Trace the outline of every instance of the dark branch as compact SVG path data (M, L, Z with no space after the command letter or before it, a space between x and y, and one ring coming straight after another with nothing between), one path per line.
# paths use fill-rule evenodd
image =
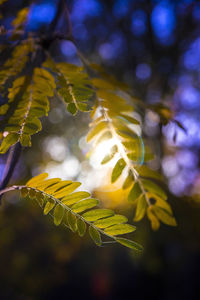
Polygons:
M53 33L55 31L56 27L57 24L64 8L64 4L62 0L59 0L58 5L57 11L55 16L49 27L49 34Z
M6 165L3 176L3 179L0 185L0 191L4 189L6 187L10 180L12 176L17 163L20 157L21 152L21 148L22 148L20 143L19 142L13 146L10 150L7 160ZM0 197L0 202L1 200L1 195Z

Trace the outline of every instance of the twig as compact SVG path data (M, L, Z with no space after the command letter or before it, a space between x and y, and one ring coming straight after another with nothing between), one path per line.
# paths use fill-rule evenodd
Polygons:
M66 19L68 27L68 31L67 36L69 36L70 40L74 42L74 40L72 30L72 25L71 23L69 11L65 0L62 0L64 6L65 16L66 14Z
M1 198L3 194L7 192L15 190L19 190L25 186L18 186L14 185L10 187L8 187L0 191L0 196Z
M57 11L55 16L53 20L49 26L49 32L51 35L53 31L54 32L59 19L61 15L64 8L64 5L63 0L59 0L58 5Z

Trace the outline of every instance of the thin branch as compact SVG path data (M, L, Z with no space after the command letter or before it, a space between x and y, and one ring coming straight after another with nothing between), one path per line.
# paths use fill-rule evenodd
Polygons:
M3 194L10 191L19 190L25 186L18 186L14 185L10 187L8 187L0 191L0 196L1 198Z
M69 11L65 0L62 0L64 6L65 16L66 14L66 19L68 27L68 31L67 36L69 36L70 40L74 42L74 40L72 30L72 25L71 23Z
M6 187L10 180L12 176L16 165L20 157L21 152L21 148L22 148L20 143L18 142L10 149L6 164L6 167L5 167L2 181L0 185L0 193ZM0 203L1 201L1 195L0 197Z
M57 24L64 8L64 5L63 0L59 0L58 5L57 11L55 16L49 27L49 32L50 34L55 31L56 27Z

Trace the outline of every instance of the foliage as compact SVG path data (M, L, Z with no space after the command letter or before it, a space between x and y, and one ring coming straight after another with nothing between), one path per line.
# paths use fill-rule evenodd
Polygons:
M88 63L81 54L80 58L83 63L81 67L64 62L55 62L48 52L41 39L30 35L26 38L21 39L19 32L24 28L28 14L28 7L18 12L16 19L12 22L13 28L10 38L18 36L18 42L11 51L10 57L3 64L0 72L1 94L8 100L0 108L0 113L3 117L1 123L2 141L0 147L0 154L6 153L10 147L18 143L25 147L31 147L31 136L42 129L40 118L49 114L49 99L55 95L60 97L66 105L67 110L74 116L79 109L82 113L90 111L92 121L90 125L91 128L87 136L87 142L94 141L96 146L108 138L114 141L109 153L104 158L101 163L106 164L118 155L118 159L112 171L111 183L115 183L126 172L126 177L121 188L129 190L128 201L136 207L134 221L140 221L146 214L154 230L159 229L160 221L168 225L176 226L176 221L173 216L172 210L167 201L167 195L161 186L163 182L162 176L149 168L148 163L154 156L146 141L141 138L142 125L135 113L142 110L151 109L159 115L161 122L165 124L172 120L172 115L168 107L160 104L153 106L145 105L142 101L132 97L130 90L126 85L107 74L102 67ZM30 198L36 198L46 214L53 212L55 226L63 223L73 231L78 231L79 235L84 236L86 229L86 224L89 225L89 234L97 245L101 245L101 234L105 235L115 241L132 249L141 250L141 246L132 241L115 236L134 231L135 227L128 224L125 216L115 215L113 211L106 209L92 209L98 204L98 200L91 198L89 193L82 191L73 192L80 184L79 182L63 181L59 179L53 179L45 180L48 174L42 174L37 177L33 178L24 186L17 187L22 193Z

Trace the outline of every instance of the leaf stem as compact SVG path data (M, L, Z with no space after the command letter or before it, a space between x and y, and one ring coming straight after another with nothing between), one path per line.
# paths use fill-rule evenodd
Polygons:
M8 187L1 190L0 191L0 196L1 198L3 194L10 191L17 190L21 189L22 188L26 186L18 186L14 185L9 187Z

